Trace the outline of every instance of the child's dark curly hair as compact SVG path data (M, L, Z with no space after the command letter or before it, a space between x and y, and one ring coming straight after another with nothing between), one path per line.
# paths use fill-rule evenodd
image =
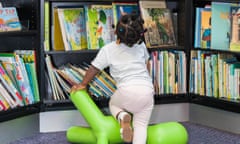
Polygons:
M128 14L121 16L121 17L117 24L116 29L116 31L117 39L120 40L120 43L123 43L130 47L137 43L139 44L143 42L143 38L145 30L143 28L144 20L138 15L134 13L130 13L132 14Z

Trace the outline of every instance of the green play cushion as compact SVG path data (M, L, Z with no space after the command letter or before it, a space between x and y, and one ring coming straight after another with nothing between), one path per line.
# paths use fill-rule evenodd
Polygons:
M85 90L81 90L70 94L70 98L76 107L80 112L86 121L89 125L89 127L73 126L67 130L67 140L72 143L76 143L83 144L81 143L92 144L106 144L113 143L111 144L123 143L123 142L120 136L120 127L117 121L111 116L105 116L100 110L89 95ZM166 122L158 124L150 125L149 124L148 131L147 144L187 144L188 139L188 135L186 130L180 123L176 122Z

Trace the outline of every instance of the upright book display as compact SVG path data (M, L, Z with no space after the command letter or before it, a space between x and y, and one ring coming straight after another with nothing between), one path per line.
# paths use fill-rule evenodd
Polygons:
M191 95L192 102L195 103L218 108L235 112L240 112L239 107L240 100L239 83L240 82L239 75L240 68L239 65L240 61L239 60L238 39L239 27L236 20L240 18L237 16L239 5L239 1L221 1L221 2L213 0L212 1L204 2L202 0L198 0L191 3L191 6L196 13L192 13L194 19L192 19L192 24L195 20L195 29L192 34L194 42L190 50L190 73L189 77L190 81L189 86L189 91ZM199 45L199 35L201 35L201 31L199 29L200 19L200 15L203 16L197 11L205 10L208 9L208 17L210 26L208 28L210 39L207 48L203 45Z
M156 11L159 14L155 17L150 17L155 23L157 29L152 31L146 27L147 31L145 37L146 42L149 49L149 54L152 55L159 52L155 57L151 57L151 76L154 78L156 87L156 103L169 103L177 101L180 102L186 102L188 98L187 99L186 58L186 50L184 44L184 39L180 39L178 44L176 39L175 39L174 26L178 26L177 30L182 32L179 34L186 36L185 25L186 17L182 17L185 13L184 4L178 6L179 1L167 2L169 1L134 1L136 0L128 1L103 1L87 2L79 0L75 0L75 2L49 0L45 2L45 9L50 15L55 16L55 9L65 6L66 7L84 7L88 47L84 50L70 51L66 52L57 50L62 48L60 45L56 45L59 41L54 41L46 45L50 45L51 47L45 49L45 53L52 63L58 74L55 78L64 82L62 86L66 93L73 83L79 83L78 78L81 82L81 76L71 73L77 77L67 78L65 73L67 65L72 64L70 65L80 66L84 63L90 64L91 61L95 56L101 47L110 42L115 40L114 30L117 20L122 15L126 13L136 13L144 18L145 23L152 23L147 20L149 16L147 15L151 11L151 16L153 16ZM90 85L89 89L96 99L96 102L105 107L109 106L107 102L115 89L115 86L111 85L109 80L102 82L103 78L99 77L93 81L92 86ZM46 91L46 97L43 97L43 102L46 106L45 109L51 109L54 105L60 102L67 105L71 104L67 95L65 100L54 100ZM46 26L44 32L51 32L52 36L50 37L58 37L57 31L52 31L51 26ZM160 63L168 65L164 71L159 71ZM48 20L54 29L55 27L56 18ZM179 21L173 21L173 16L177 16ZM159 3L163 6L162 8L156 7ZM162 80L158 75L160 73L162 73ZM53 76L46 75L46 78L48 79ZM49 82L51 90L51 80L46 80ZM165 85L164 90L159 87ZM98 91L94 91L94 88L99 89ZM160 57L164 57L161 61L160 62ZM156 36L152 36L155 31ZM174 68L169 66L174 64ZM156 45L155 42L161 42ZM170 78L166 77L171 74ZM148 8L145 10L145 5ZM162 52L164 49L164 56ZM107 68L104 73L108 71ZM172 59L168 61L169 58Z
M40 2L36 0L32 0L16 1L12 0L4 1L6 0L1 0L2 8L0 8L0 40L1 46L0 55L1 79L0 86L1 84L0 105L0 121L4 121L39 112L40 110L40 91L38 86L41 78L40 70L42 66L37 64L40 62L41 53L40 42ZM23 57L19 54L24 50L35 52L34 59L29 60L23 60ZM24 81L24 87L17 84L19 81ZM31 83L30 85L29 78L31 72L35 76L31 78ZM23 74L23 69L25 69L25 75L21 75ZM17 58L19 61L18 65L16 62ZM35 94L32 94L34 90ZM34 87L35 90L31 89ZM14 56L21 56L17 57ZM29 82L25 83L27 81Z

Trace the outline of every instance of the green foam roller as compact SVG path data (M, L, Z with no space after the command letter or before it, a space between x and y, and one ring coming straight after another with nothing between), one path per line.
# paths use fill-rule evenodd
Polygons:
M148 126L148 131L147 144L187 144L188 140L188 134L184 126L181 124L177 122L164 122L162 123L156 124Z
M92 144L96 144L97 139L96 138L91 128L87 127L86 127L73 126L68 129L66 134L67 134L68 141L74 143L83 143Z

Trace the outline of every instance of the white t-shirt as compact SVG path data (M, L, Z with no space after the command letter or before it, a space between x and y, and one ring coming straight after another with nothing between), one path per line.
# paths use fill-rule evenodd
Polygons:
M100 70L102 70L107 67L109 67L111 76L113 77L117 84L117 86L130 85L135 84L148 85L152 86L152 80L150 76L146 66L146 62L149 58L149 54L146 47L144 43L139 44L135 44L133 47L129 47L124 44L118 44L117 45L115 41L106 45L100 49L97 55L91 64Z

